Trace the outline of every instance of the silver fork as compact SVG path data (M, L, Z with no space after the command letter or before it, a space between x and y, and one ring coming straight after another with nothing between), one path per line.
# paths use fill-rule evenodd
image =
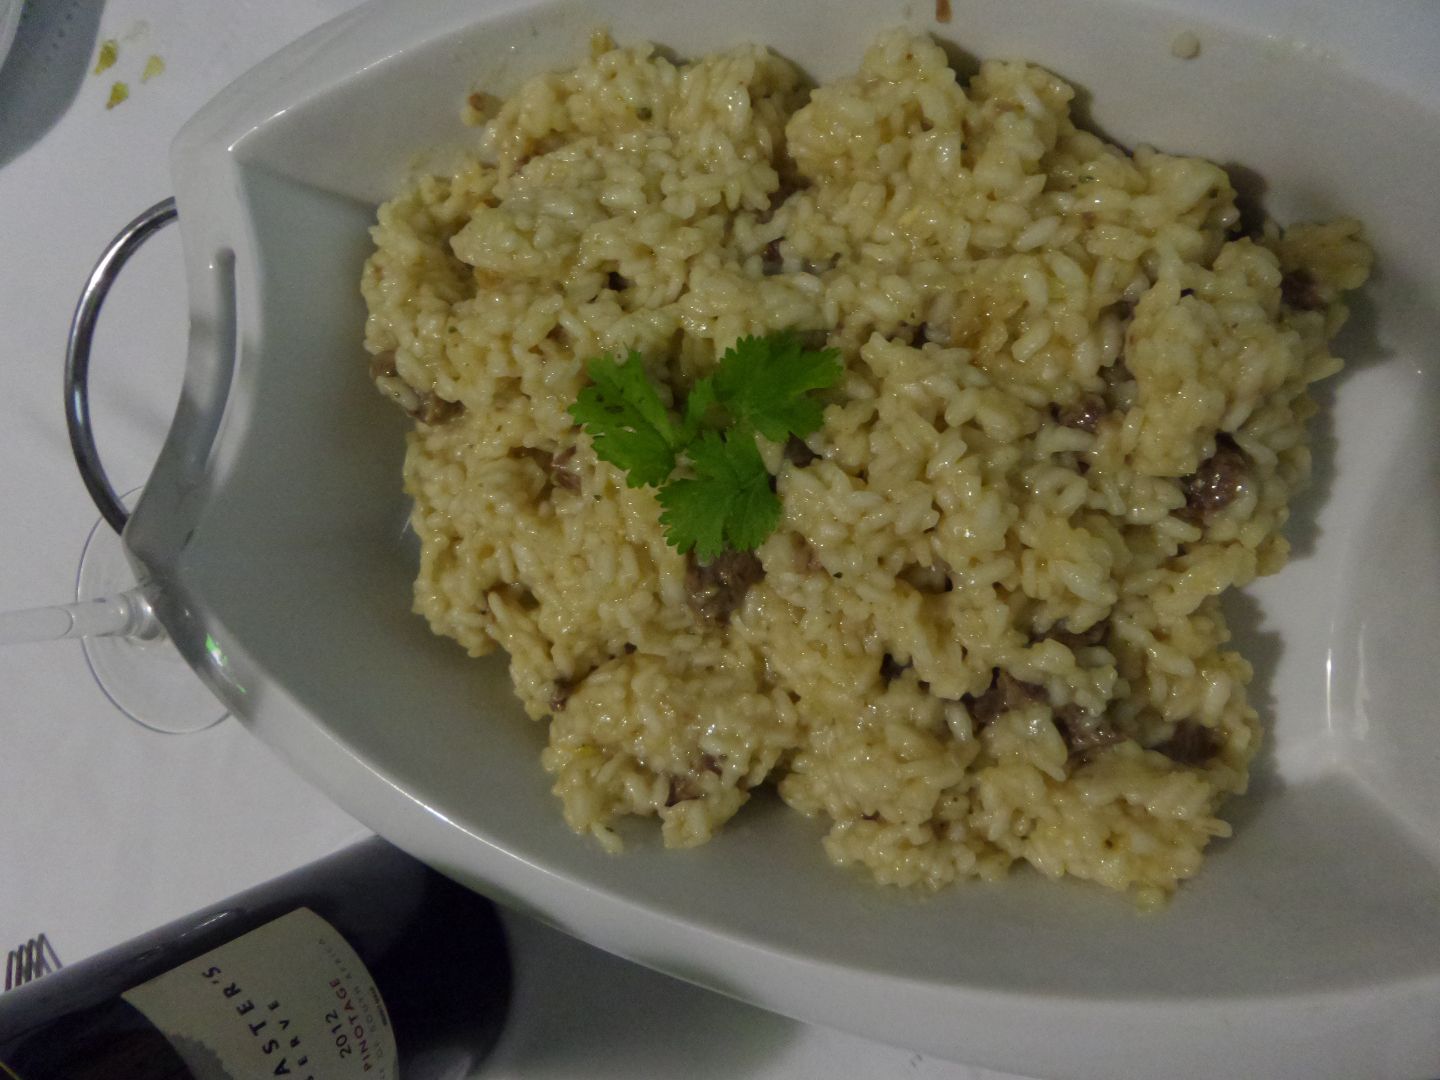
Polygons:
M57 970L63 966L46 935L42 933L7 953L4 990L7 991L37 979Z

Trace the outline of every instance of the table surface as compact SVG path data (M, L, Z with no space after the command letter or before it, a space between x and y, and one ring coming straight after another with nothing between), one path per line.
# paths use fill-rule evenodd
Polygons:
M79 555L97 516L72 464L61 407L63 346L76 293L103 245L131 216L169 194L168 145L182 122L232 78L306 31L356 5L353 0L30 0L10 57L0 71L0 323L7 331L0 352L0 611L73 600ZM67 964L357 840L367 831L298 777L232 719L199 734L172 737L146 732L119 713L99 691L77 642L0 647L0 867L0 941L6 949L43 930ZM543 1078L628 1076L705 1078L916 1077L1004 1080L997 1073L938 1061L845 1034L796 1023L637 967L517 916L508 916L518 981L506 1037L481 1076ZM143 249L112 294L98 335L92 391L98 442L119 491L143 484L164 435L179 386L185 343L186 288L173 229ZM115 66L93 73L100 43L118 44ZM129 99L106 109L116 82L126 83ZM163 59L163 74L142 78L151 56Z

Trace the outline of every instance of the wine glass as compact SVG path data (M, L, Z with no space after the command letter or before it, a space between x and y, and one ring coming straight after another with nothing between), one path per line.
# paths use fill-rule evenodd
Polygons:
M167 636L155 613L155 597L149 587L139 584L126 557L121 535L141 489L117 496L101 464L91 428L88 394L89 355L100 309L121 268L145 240L176 218L174 199L167 199L141 214L117 235L102 255L83 290L70 328L65 375L66 414L72 448L82 478L102 515L86 539L80 562L74 602L0 614L0 645L79 638L90 670L107 698L126 715L148 729L164 733L185 733L207 729L226 717L226 710L202 683Z
M161 627L146 589L137 585L118 536L102 517L91 530L81 555L75 602L0 613L0 645L79 638L88 665L102 692L122 712L151 731L174 734L204 730L223 720L227 712L187 664ZM126 495L125 504L133 504L139 489Z

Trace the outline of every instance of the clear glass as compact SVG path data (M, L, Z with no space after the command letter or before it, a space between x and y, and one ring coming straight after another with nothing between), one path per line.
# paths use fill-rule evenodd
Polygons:
M0 644L80 638L88 666L102 691L115 707L142 726L159 733L180 734L208 729L224 719L227 712L186 663L157 620L148 599L137 585L119 537L104 520L98 520L87 539L79 564L75 603L0 614ZM138 488L122 498L128 509L139 495Z

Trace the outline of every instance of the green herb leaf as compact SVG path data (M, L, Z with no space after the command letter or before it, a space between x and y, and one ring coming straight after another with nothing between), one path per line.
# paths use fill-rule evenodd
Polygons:
M597 456L626 471L628 487L660 486L674 469L677 455L686 444L644 368L639 354L632 351L623 365L606 356L592 359L586 367L592 384L582 391L568 413L590 433Z
M682 553L692 550L707 562L726 550L745 551L756 549L780 522L781 506L755 440L757 432L776 442L809 436L821 425L824 407L809 394L836 385L844 371L837 350L805 350L795 335L786 333L760 338L742 338L723 354L714 374L695 383L686 399L683 416L677 418L665 407L638 354L632 351L623 363L602 356L587 365L591 381L568 412L590 434L597 456L625 471L629 487L656 486L668 542ZM682 456L688 463L691 475L671 479Z
M683 554L693 548L701 561L711 561L724 550L747 551L758 547L777 525L781 514L781 502L771 487L771 477L761 457L752 431L742 425L725 436L713 431L704 431L686 453L695 476L669 482L657 493L668 542Z
M810 392L835 386L844 371L836 349L805 350L795 334L785 333L762 338L742 337L722 357L714 378L717 399L739 424L750 426L773 441L782 442L792 435L802 439L820 427L823 417L823 405L809 396Z
M687 399L681 435L682 442L687 446L693 443L706 423L707 418L718 403L713 377L706 377L693 386Z

